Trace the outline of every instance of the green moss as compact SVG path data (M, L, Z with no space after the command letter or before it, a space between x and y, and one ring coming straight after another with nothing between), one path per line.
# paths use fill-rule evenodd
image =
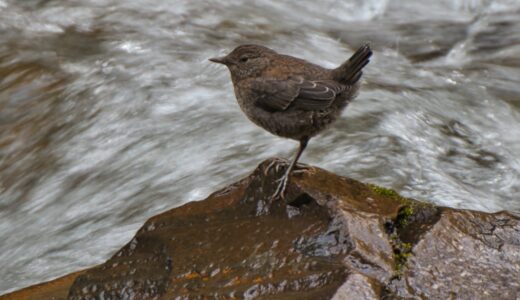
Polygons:
M386 188L372 184L367 184L370 189L377 195L397 201L402 205L393 223L393 232L390 237L394 255L394 259L395 277L401 277L403 272L404 267L408 259L412 254L411 250L412 248L412 244L402 242L397 232L408 225L411 217L414 215L415 202L403 197L393 189Z
M415 240L410 238L409 233L417 230L415 225L409 226L411 224L415 224L419 218L424 218L424 213L436 207L431 203L409 199L401 196L394 190L372 184L366 184L376 195L394 200L399 203L399 210L396 217L385 225L390 238L390 242L393 250L394 260L395 277L399 278L402 276L407 261L412 255L412 251L413 243L408 243L408 241L413 241ZM419 220L419 222L424 222L424 220ZM403 238L406 242L403 242Z
M409 223L409 219L413 216L414 212L414 208L419 205L417 201L413 201L402 196L398 193L395 190L379 186L372 184L367 184L368 187L376 194L380 196L392 199L399 202L402 206L399 211L394 224L399 228L403 228Z
M403 204L407 204L411 201L403 197L398 193L395 190L387 188L372 184L367 184L367 185L375 194L392 199L398 201Z
M402 276L406 262L411 257L412 253L412 244L403 242L398 238L397 234L393 234L391 238L394 255L394 264L395 272L394 276L398 278Z
M398 213L397 217L395 221L395 225L400 229L408 225L410 218L413 216L414 212L414 205L406 205L401 208Z

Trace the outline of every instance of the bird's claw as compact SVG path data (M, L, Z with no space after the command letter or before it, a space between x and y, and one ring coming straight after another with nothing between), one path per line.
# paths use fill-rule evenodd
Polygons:
M281 158L273 158L272 160L263 171L265 177L266 176L267 176L271 169L274 168L274 169L277 174L280 170L280 168L285 168L290 163L286 160ZM311 173L311 175L315 171L314 167L309 166L305 164L303 164L297 163L291 173L298 174ZM276 180L279 181L281 180Z
M287 165L288 165L288 161L287 161L284 159L278 158L276 157L272 159L272 161L267 166L264 171L264 176L267 176L270 170L274 167L276 173L278 173L280 168L281 167Z
M286 173L280 178L274 181L278 184L276 190L270 198L269 204L271 204L277 199L285 199L285 194L289 182L290 174L303 174L314 173L315 171L314 167L309 166L304 164L296 164L292 171L290 173ZM287 161L277 158L271 162L266 168L264 172L267 176L269 169L274 167L276 172L278 172L280 167L286 167Z
M270 200L270 204L274 202L275 200L279 198L284 199L285 197L285 193L287 186L289 178L290 177L286 174L281 178L275 181L278 182L278 185L274 193L271 197Z
M311 166L303 164L296 164L294 168L291 173L294 174L314 174L315 172L315 168Z

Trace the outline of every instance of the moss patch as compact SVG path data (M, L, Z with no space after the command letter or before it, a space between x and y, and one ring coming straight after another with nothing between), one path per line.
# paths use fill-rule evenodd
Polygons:
M400 206L395 219L389 220L385 225L393 249L394 257L394 266L395 272L394 276L399 279L402 275L407 261L412 255L412 249L414 244L419 240L421 235L437 222L440 217L442 209L430 203L407 198L402 196L394 190L372 184L366 184L375 194L399 202Z
M404 242L401 238L400 234L403 227L406 227L409 223L409 219L413 212L413 208L410 206L403 206L400 210L396 219L392 223L391 232L389 232L390 242L393 250L394 266L395 274L394 272L394 277L399 278L401 277L404 271L404 267L408 259L412 254L412 250L413 244L408 242Z
M409 199L402 196L394 190L376 185L372 184L367 184L368 187L376 194L383 197L389 198L400 203L402 205L399 210L398 214L396 218L392 223L392 227L390 231L393 231L393 227L397 227L401 228L405 226L409 223L409 219L413 216L414 212L414 208L418 202L412 199Z
M410 220L414 213L414 206L412 205L408 205L401 207L401 208L398 213L397 217L395 221L395 226L396 226L398 230L402 228L403 228L409 224Z
M405 243L401 241L397 238L392 239L392 243L394 255L394 261L395 275L398 279L403 275L404 267L408 259L412 254L412 243Z
M389 198L397 201L403 204L407 204L411 201L408 199L403 197L395 191L395 190L383 187L373 184L367 184L368 187L376 194L380 196Z

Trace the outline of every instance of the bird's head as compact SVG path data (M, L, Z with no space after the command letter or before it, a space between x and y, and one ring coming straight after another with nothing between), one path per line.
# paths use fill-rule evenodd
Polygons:
M230 71L233 81L239 81L247 78L259 76L269 65L271 56L276 54L276 52L264 46L248 44L249 45L241 45L235 48L232 52L225 56L213 58L209 59L210 61L226 65Z

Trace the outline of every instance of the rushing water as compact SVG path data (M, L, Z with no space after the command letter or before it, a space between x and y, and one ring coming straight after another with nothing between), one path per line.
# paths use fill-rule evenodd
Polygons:
M520 5L518 0L417 1L413 0L243 1L140 0L136 1L94 0L0 0L0 294L99 263L128 241L136 230L148 217L191 200L197 200L247 174L266 157L293 155L297 143L277 138L254 126L242 115L235 101L227 70L206 60L223 53L242 43L258 43L332 68L348 58L355 48L368 40L376 52L365 72L363 91L334 127L312 141L301 160L356 179L394 188L407 196L423 199L442 205L488 211L520 209Z

